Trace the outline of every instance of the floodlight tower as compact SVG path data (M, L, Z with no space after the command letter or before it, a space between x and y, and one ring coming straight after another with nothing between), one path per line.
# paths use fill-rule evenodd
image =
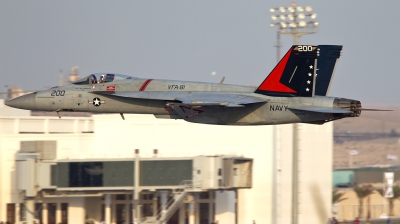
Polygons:
M312 13L312 6L296 6L296 3L293 2L290 7L280 7L270 8L270 12L272 13L271 18L274 21L269 25L272 27L278 26L278 38L277 51L278 61L280 58L280 51L279 34L293 36L293 44L296 45L300 44L299 38L304 35L316 33L318 30L318 23L315 19L317 15L316 13Z
M280 34L293 36L293 45L300 45L300 37L304 35L316 33L318 30L318 23L315 19L317 15L316 13L312 13L312 7L310 6L302 7L304 6L296 6L295 1L288 7L280 7L270 8L270 12L272 13L271 18L273 21L270 25L271 27L278 26L277 35L277 60L279 63L280 57L280 50L281 46L280 41ZM299 179L299 125L294 123L293 130L292 173L292 201L291 224L298 224L299 187L298 189ZM274 206L272 218L272 223L277 223L276 199L277 187L273 187L274 195L275 195L273 199ZM276 183L277 178L274 171L274 182ZM274 152L274 160L277 159L276 152ZM276 160L274 166L275 171L277 171Z

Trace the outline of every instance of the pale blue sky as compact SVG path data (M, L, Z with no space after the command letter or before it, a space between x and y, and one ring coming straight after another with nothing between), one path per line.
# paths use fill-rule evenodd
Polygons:
M224 1L220 0L188 1L181 0L157 1L71 1L0 1L0 92L4 91L4 85L18 86L25 90L41 89L58 84L58 71L62 68L66 74L74 66L79 66L80 75L85 76L97 72L113 72L146 78L176 79L211 82L219 82L222 76L226 76L226 83L246 85L256 85L262 82L276 64L276 29L269 27L271 21L269 8L277 6L289 6L291 2L277 1ZM344 44L343 53L337 68L330 95L361 100L365 104L376 104L400 106L400 76L398 71L400 55L396 52L400 47L400 28L397 15L400 8L400 1L297 1L297 5L312 5L320 25L318 33L301 38L302 44ZM292 38L284 35L282 56L292 44ZM217 72L216 76L210 75L213 71Z

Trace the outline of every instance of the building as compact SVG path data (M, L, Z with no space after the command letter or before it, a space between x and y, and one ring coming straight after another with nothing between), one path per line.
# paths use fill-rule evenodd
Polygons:
M399 219L400 215L398 208L400 205L400 201L398 200L398 191L394 193L393 198L385 198L384 196L388 187L387 181L385 178L385 173L392 173L393 187L398 187L400 184L400 166L378 165L374 166L353 168L338 169L333 172L333 186L342 196L340 201L334 205L334 210L338 219L345 220L343 219L349 220L355 217L360 217L367 220L368 214L372 219L376 219L388 217ZM367 196L362 194L359 197L354 190L355 187L366 188L372 189L371 194ZM360 206L360 201L362 202Z
M292 175L294 171L292 165L292 140L293 136L292 125L264 126L222 126L194 124L179 120L156 119L150 115L125 115L125 121L118 115L94 115L90 117L32 117L29 112L0 107L0 195L0 221L20 222L30 212L45 223L83 223L88 220L96 224L110 216L111 223L127 223L131 214L132 191L136 188L142 204L136 208L141 211L142 218L150 216L172 197L181 202L167 223L184 223L197 224L210 223L213 219L218 220L219 224L250 223L254 220L258 223L290 223L292 215ZM298 209L296 214L300 223L325 223L331 214L333 129L331 122L324 125L300 125L298 169ZM192 182L151 189L138 186L126 178L125 189L106 186L97 186L90 190L77 187L75 191L61 184L65 180L52 177L56 170L63 172L61 167L77 165L88 174L94 175L104 168L105 164L131 162L126 166L137 166L132 163L135 159L146 162L163 161L176 161L170 167L192 169ZM232 167L231 172L252 179L251 184L244 185L226 186L227 180L218 183L220 169L236 159L248 162L242 173ZM42 170L34 172L47 178L48 188L40 188L46 184L32 182L32 163L39 163ZM196 183L212 179L209 188L202 186L200 191L195 189ZM182 185L188 187L187 193L174 195L174 189L183 189ZM129 167L116 173L130 176ZM174 177L171 169L162 173ZM141 222L152 223L152 219L140 219ZM202 171L197 175L198 166L207 173ZM59 185L51 180L59 180ZM26 206L34 211L26 211Z

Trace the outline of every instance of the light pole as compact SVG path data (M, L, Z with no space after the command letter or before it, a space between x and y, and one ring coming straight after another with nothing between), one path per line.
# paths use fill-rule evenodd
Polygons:
M296 6L296 3L293 2L290 7L275 7L270 9L271 14L272 12L271 19L273 20L270 25L272 27L278 27L277 36L277 56L280 61L280 46L281 48L280 39L280 34L285 35L293 36L293 44L296 45L300 44L300 37L304 35L316 33L318 30L318 23L315 19L317 15L316 13L312 13L312 6Z
M359 154L360 153L356 150L350 150L349 153L349 168L353 168L353 156L355 156Z
M313 7L309 6L304 7L302 6L296 6L295 1L288 7L280 7L270 8L272 22L269 26L273 27L278 26L277 37L277 60L280 61L280 50L281 46L280 41L280 34L293 36L293 45L300 45L300 37L304 35L317 33L318 23L315 19L317 15L315 13L311 13ZM298 186L299 182L299 124L293 124L292 166L292 199L291 224L298 224L298 209L299 201L298 197L299 190ZM273 223L277 223L277 212L274 208L272 219ZM274 198L277 194L274 191ZM272 199L276 203L276 198ZM276 166L274 171L276 171Z

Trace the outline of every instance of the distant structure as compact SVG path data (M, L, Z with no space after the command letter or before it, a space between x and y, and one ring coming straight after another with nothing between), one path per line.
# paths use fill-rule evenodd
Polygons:
M16 87L12 87L7 89L6 99L12 99L22 95L24 95L24 94L20 88Z
M34 91L23 91L18 87L10 87L7 85L4 87L6 88L5 92L0 92L0 99L8 100L30 93Z
M59 71L59 81L58 86L62 86L65 85L66 81L63 74L63 70L61 68Z
M58 86L62 86L76 81L80 79L80 78L78 70L79 66L75 66L71 68L69 79L65 78L64 74L62 69L59 70L59 73ZM5 95L5 100L7 100L15 98L31 92L34 92L34 90L24 91L17 87L13 87L5 86L6 90L6 92L0 92L0 98L4 98Z
M75 66L71 68L69 80L70 83L74 82L80 79L78 72L78 68L80 67L77 66Z
M62 69L59 70L59 77L58 86L62 86L68 84L68 83L72 83L80 79L79 73L78 70L79 67L77 66L73 66L70 71L69 78L65 78L64 74Z

